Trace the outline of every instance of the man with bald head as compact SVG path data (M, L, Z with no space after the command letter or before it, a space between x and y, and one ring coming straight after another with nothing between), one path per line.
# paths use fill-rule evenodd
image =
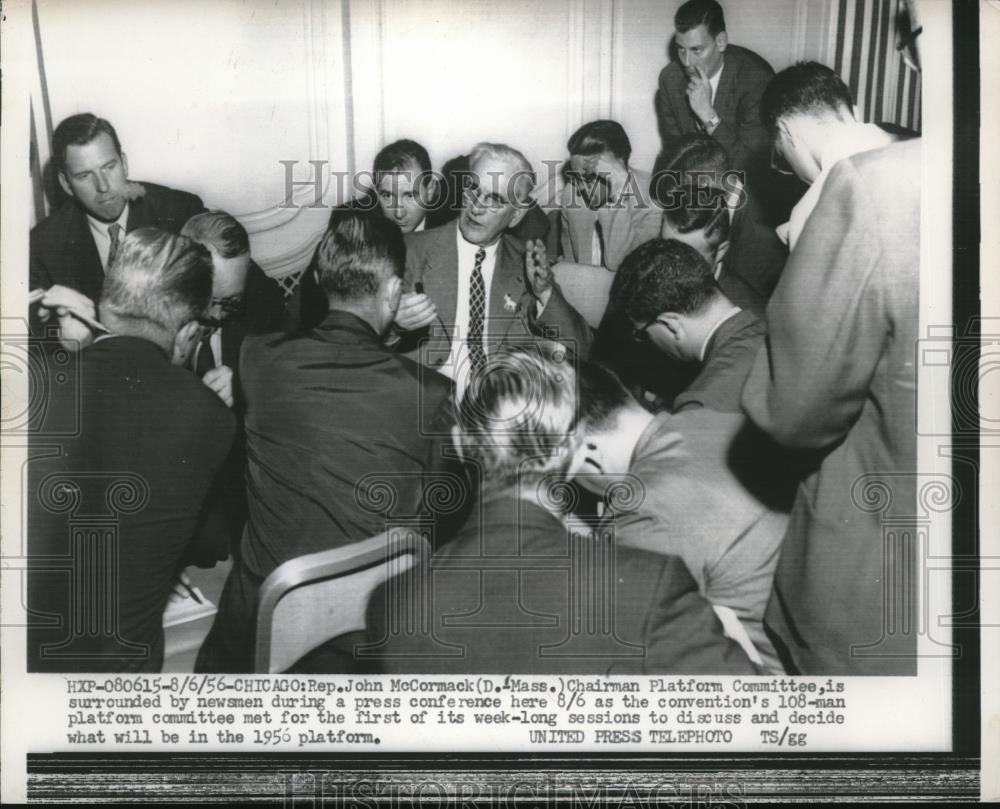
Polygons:
M420 362L454 379L460 395L471 368L481 366L492 352L510 336L543 335L558 340L583 356L589 349L591 337L586 321L565 301L544 258L544 247L534 242L523 243L509 232L523 219L529 208L536 177L525 155L505 144L479 143L470 153L470 171L464 184L463 207L458 219L433 229L406 236L406 293L402 296L395 322L399 351L414 351Z

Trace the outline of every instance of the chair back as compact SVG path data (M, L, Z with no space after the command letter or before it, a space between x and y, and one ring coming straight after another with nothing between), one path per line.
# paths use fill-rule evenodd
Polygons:
M287 561L274 570L261 585L259 601L255 653L255 672L274 673L285 671L304 655L324 642L343 634L364 629L367 606L372 592L385 580L414 566L422 555L429 554L430 547L426 538L414 530L391 530L368 539L345 546L306 555Z

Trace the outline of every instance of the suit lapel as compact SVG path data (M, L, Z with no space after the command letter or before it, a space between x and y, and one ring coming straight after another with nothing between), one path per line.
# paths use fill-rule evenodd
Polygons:
M150 204L145 197L140 197L130 202L126 228L126 232L131 232L138 228L157 225L153 218L152 210Z
M66 204L70 205L68 235L69 233L69 264L71 273L76 283L75 287L96 302L100 293L104 277L104 271L86 214L71 200Z
M736 85L738 69L738 61L734 54L730 54L725 60L713 106L720 118L729 121L735 121L736 105Z

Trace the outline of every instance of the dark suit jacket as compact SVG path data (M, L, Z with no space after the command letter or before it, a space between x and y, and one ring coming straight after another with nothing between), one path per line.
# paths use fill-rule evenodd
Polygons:
M442 547L432 558L429 579L417 567L377 589L368 606L369 641L382 644L379 651L384 670L391 673L648 674L735 674L755 671L742 650L726 638L710 605L699 595L693 579L679 558L620 547L592 536L572 536L557 518L535 505L511 496L488 496L454 541ZM429 634L401 632L400 618L420 625L420 605L427 606ZM569 580L573 576L586 576L587 586ZM582 604L581 615L573 616L573 606ZM597 616L613 616L609 626Z
M568 304L556 284L541 316L536 318L535 299L529 291L524 269L525 245L509 233L500 239L489 295L489 310L485 317L484 341L488 354L506 341L526 338L530 335L551 337L565 344L583 359L588 355L592 339L588 323ZM418 281L436 305L439 321L424 330L403 335L397 349L414 355L425 366L436 368L444 364L449 356L457 306L458 271L457 220L440 227L406 236L407 257L405 282L411 291ZM516 311L510 311L508 301L516 306Z
M764 341L766 330L764 323L751 312L743 310L723 323L709 341L700 373L690 385L675 398L672 410L676 412L689 407L704 407L721 412L736 413L741 411L740 401L743 386Z
M776 575L776 589L766 617L803 673L821 675L916 674L916 541L913 533L892 531L897 541L889 545L887 526L895 517L910 521L926 516L916 503L916 363L920 245L920 140L912 140L844 159L833 168L768 307L769 335L744 389L743 405L750 417L784 446L822 453L821 465L800 486Z
M61 207L32 229L30 236L30 289L45 288L57 284L77 289L96 303L99 299L104 279L104 273L85 212L74 199L68 199ZM126 232L142 227L153 226L172 233L178 233L189 218L206 210L200 198L192 194L149 183L141 183L146 192L144 196L130 202Z
M764 90L774 73L769 64L757 54L739 46L729 45L725 52L724 66L713 106L722 121L712 135L728 152L734 168L747 171L758 181L769 165L770 140L760 117L760 101ZM671 62L660 72L656 106L664 151L670 154L679 135L703 131L700 122L690 109L686 93L688 78L679 62Z
M764 216L755 198L747 193L745 204L735 211L730 228L730 248L725 257L724 270L737 276L749 286L762 309L766 304L779 280L787 258L787 250L778 237L774 229L765 223ZM744 305L731 297L737 305ZM757 311L754 306L745 306L753 310Z
M423 370L409 358L392 354L369 325L351 313L333 310L317 328L303 335L250 337L245 341L240 374L247 402L245 425L247 437L249 522L242 550L246 566L261 579L286 559L364 539L384 531L384 513L363 509L356 498L356 484L368 474L387 474L396 488L398 514L414 513L420 501L422 475L439 460L433 456L450 438L446 412L452 386L446 378Z
M187 562L196 521L206 494L233 440L234 417L216 396L186 369L172 365L166 354L153 343L133 337L113 337L97 341L63 369L73 377L69 383L53 386L47 414L48 424L33 441L34 447L55 446L58 454L39 458L29 466L29 499L28 547L33 557L48 555L75 563L61 572L33 573L29 579L30 608L60 616L62 627L29 631L29 671L160 671L163 654L162 614L177 570ZM57 644L72 634L68 620L81 621L110 607L117 631L81 639L63 652L76 651L76 657L41 657L41 644ZM92 613L80 614L70 584L83 578L94 582L82 592L98 597ZM83 536L95 551L81 556L73 550ZM78 417L76 434L61 438L56 433ZM94 556L102 542L95 534L111 540L102 554Z

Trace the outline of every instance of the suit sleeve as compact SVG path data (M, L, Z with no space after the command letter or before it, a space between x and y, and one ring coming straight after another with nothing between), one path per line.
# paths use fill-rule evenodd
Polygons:
M863 181L850 161L844 161L831 172L822 194L768 306L769 337L757 358L743 392L742 404L749 417L780 444L793 448L816 449L828 446L843 437L859 415L889 335L880 285L876 282L882 260L882 245L875 228L875 212Z
M670 151L673 143L682 134L670 100L669 87L669 78L668 68L664 68L660 73L658 90L655 96L655 107L664 151Z
M756 668L739 645L725 636L722 625L710 603L698 593L697 586L681 560L675 557L662 557L662 569L655 599L651 604L645 632L646 652L644 674L756 674Z
M769 144L769 136L760 116L760 101L766 87L773 75L772 71L761 68L745 71L741 78L746 82L738 100L737 111L733 120L720 117L721 122L712 135L728 152L734 164L739 167L745 167L754 161L754 157L767 151Z
M523 308L528 317L529 329L538 336L549 337L562 343L572 350L581 361L588 359L593 339L593 335L589 325L583 317L564 297L558 285L554 283L551 294L541 315L535 316L535 299L530 297L530 303Z

